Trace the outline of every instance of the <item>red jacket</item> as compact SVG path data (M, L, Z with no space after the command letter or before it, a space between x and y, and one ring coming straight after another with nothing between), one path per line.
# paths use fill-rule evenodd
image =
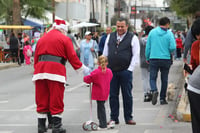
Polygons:
M100 66L99 65L98 69L96 69L93 71L92 71L90 75L84 77L84 82L89 83L87 84L93 83L92 88L92 100L105 101L107 100L109 95L110 89L110 83L113 76L112 71L108 68L107 67L106 72L102 72L102 70Z
M181 38L176 38L176 48L183 48L183 44Z
M191 53L191 57L190 64L192 65L193 71L199 64L199 59L200 61L199 56L200 44L200 40L196 40L196 41L192 43Z
M82 67L82 64L77 56L75 51L74 50L73 45L71 39L63 34L59 31L55 29L54 29L41 38L39 40L37 44L34 59L34 67L35 69L33 79L32 78L33 81L41 79L47 79L64 83L66 82L66 69L64 65L60 63L51 61L42 61L38 62L39 56L42 55L50 55L62 57L70 63L75 70L76 70Z

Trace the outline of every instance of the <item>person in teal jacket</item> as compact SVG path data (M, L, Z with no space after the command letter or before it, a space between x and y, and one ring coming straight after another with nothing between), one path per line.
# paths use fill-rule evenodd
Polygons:
M171 62L171 55L176 48L176 44L174 35L169 29L170 23L170 19L166 17L164 17L159 20L159 26L152 30L151 31L149 34L147 41L145 52L145 54L147 62L149 62L150 66L150 84L152 95L152 103L154 106L157 102L158 93L157 84L156 86L158 71L162 72L161 73L161 86L160 99L160 103L161 105L166 104L168 104L165 98L166 98L166 93L168 82L168 76L170 67L172 63Z

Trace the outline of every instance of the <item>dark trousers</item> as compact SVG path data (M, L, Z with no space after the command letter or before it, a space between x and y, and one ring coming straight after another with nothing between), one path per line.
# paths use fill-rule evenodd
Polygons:
M181 58L181 48L177 48L176 50L177 56L177 58Z
M132 92L132 72L127 70L122 70L124 71L114 72L113 73L113 77L111 81L109 103L110 101L111 116L111 120L118 121L119 113L119 97L120 87L121 89L123 101L124 114L124 118L126 122L130 120L132 120L133 101Z
M102 128L106 128L107 126L106 112L104 104L105 104L105 101L97 101L97 114L99 122L99 127Z
M22 65L24 62L24 57L23 50L20 50L20 58Z
M161 85L160 100L162 100L166 98L166 94L168 83L168 77L169 71L171 64L171 60L169 59L150 59L150 83L151 91L158 91L157 84L157 78L159 70L161 73Z
M193 133L200 133L200 101L199 103L200 99L200 94L195 93L189 90L188 91L188 96L190 104L191 115L192 123L192 127Z

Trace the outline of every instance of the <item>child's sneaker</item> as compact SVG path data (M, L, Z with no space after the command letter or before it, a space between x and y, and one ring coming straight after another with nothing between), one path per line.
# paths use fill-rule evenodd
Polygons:
M97 131L103 131L107 130L107 128L103 128L97 127Z
M113 129L115 126L115 121L112 120L108 122L107 127L108 128Z

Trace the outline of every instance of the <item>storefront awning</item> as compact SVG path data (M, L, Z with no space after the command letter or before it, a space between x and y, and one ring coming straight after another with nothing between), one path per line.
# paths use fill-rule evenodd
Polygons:
M0 25L0 29L21 29L30 30L34 27L29 26L21 25Z

